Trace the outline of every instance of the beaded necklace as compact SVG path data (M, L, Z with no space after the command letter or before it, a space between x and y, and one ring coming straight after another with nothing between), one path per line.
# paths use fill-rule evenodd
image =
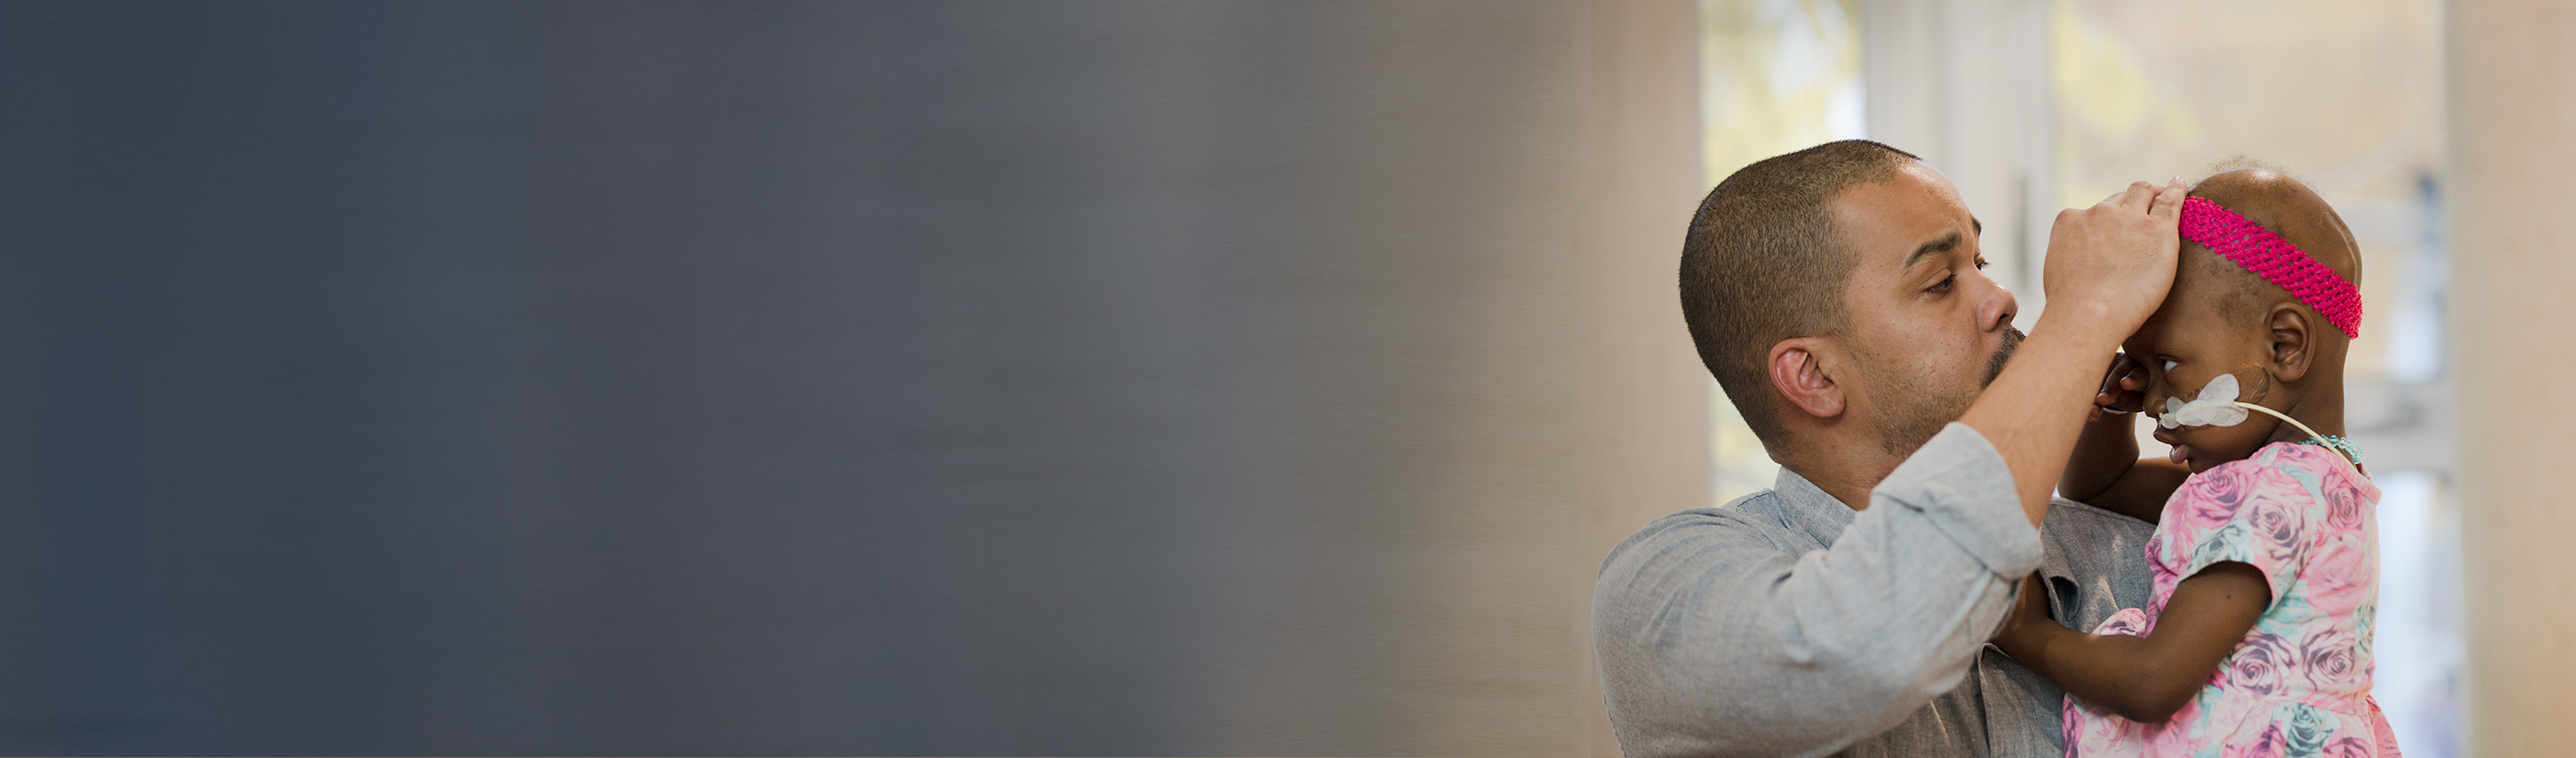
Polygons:
M2242 402L2233 402L2235 406L2262 412L2289 423L2310 435L2310 439L2301 442L2300 444L2309 444L2321 446L2336 451L2355 465L2361 464L2362 452L2358 446L2346 437L2335 435L2320 435L2304 424L2282 413L2263 406Z

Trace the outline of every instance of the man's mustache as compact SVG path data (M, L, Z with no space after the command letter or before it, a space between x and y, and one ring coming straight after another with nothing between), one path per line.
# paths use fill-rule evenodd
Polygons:
M2008 326L2003 335L2002 342L1991 357L1981 386L1990 385L1998 376L2017 350L2018 346L2025 338L2025 334L2017 328Z

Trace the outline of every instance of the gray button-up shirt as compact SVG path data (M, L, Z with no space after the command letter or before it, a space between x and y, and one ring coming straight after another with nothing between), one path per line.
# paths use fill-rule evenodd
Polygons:
M1981 435L1952 423L1872 490L1868 509L1856 511L1784 468L1774 487L1717 508L1689 509L1652 522L1612 550L1595 585L1594 620L1596 654L1616 735L1628 758L1671 756L2061 756L2060 690L1985 644L2013 602L2015 587L2037 567L2048 582L2053 615L2087 630L2120 608L2143 606L2151 589L2142 551L2152 525L2070 501L2055 500L2041 530L2029 526L2003 459Z

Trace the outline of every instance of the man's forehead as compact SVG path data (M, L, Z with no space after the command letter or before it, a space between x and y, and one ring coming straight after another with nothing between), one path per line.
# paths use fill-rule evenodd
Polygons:
M1953 249L1982 231L1982 223L1970 215L1945 177L1916 163L1887 181L1855 186L1835 196L1833 207L1837 231L1864 267L1904 267Z

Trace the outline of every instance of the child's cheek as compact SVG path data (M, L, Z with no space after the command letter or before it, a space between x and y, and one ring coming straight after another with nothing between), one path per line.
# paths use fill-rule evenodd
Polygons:
M2240 386L2238 401L2258 404L2270 396L2271 383L2268 371L2261 364L2250 364L2230 373Z
M2212 426L2192 428L2184 440L2202 453L2196 458L2211 465L2221 462L2239 460L2250 457L2259 449L2268 433L2265 426L2249 418L2247 422L2225 427Z

